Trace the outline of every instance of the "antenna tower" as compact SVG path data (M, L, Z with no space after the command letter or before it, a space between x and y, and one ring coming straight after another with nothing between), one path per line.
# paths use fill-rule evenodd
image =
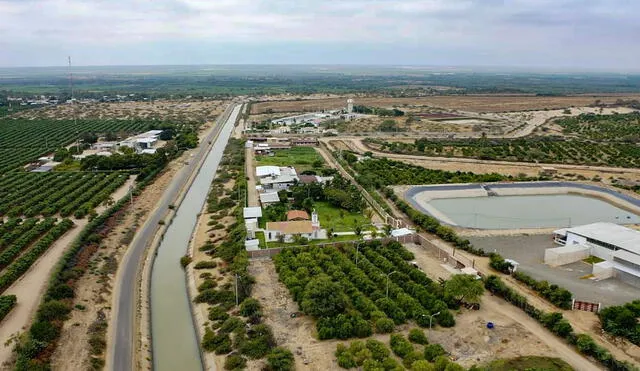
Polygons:
M77 114L75 106L75 102L73 86L73 78L72 67L71 56L68 56L69 76L69 82L71 98L72 111L75 129L77 138L76 139L76 149L79 154L79 129L77 123Z

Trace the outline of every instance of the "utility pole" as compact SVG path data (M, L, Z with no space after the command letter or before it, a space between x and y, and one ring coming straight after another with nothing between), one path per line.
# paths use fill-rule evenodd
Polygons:
M356 255L355 259L356 267L358 266L358 257L360 244L358 241L356 244Z

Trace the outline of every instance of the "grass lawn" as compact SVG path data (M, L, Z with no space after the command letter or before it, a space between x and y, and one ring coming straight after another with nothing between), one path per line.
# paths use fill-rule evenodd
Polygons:
M310 147L292 147L294 148L283 150L277 150L274 152L274 156L266 156L256 155L256 166L293 166L299 174L304 171L313 169L313 163L318 160L324 164L323 158L318 154L314 148Z
M257 232L256 231L255 236L259 241L259 246L262 250L263 249L267 247L267 245L265 237L264 232Z
M586 263L591 264L596 264L604 261L605 260L595 256L590 256L587 258L582 260Z
M526 357L521 357L509 359L501 359L495 360L485 365L479 367L479 370L486 371L500 371L523 370L533 370L556 371L571 371L574 369L563 360L556 358L530 356L524 356Z
M318 214L321 228L329 230L332 228L334 232L343 232L352 231L356 222L362 225L370 224L372 222L363 215L359 213L352 213L342 209L333 206L326 202L315 202L314 206ZM363 230L371 229L364 225Z

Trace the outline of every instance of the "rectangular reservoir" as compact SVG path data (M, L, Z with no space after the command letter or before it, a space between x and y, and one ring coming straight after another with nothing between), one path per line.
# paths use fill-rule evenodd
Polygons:
M419 206L434 216L447 223L469 228L488 229L547 228L572 226L599 222L610 222L620 224L633 224L640 223L640 216L597 198L572 194L558 194L556 195L532 195L488 197L439 198L430 200Z

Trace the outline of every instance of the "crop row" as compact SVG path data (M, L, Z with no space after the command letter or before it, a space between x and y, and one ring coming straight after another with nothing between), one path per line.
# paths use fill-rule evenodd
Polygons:
M3 177L4 182L0 186L0 215L6 215L13 217L24 215L30 217L38 215L51 216L58 212L65 217L75 213L76 218L82 218L106 199L127 180L127 173L112 173L108 175L104 173L61 173L54 176L47 174L36 174L10 173Z
M9 312L14 308L17 302L17 297L14 295L2 295L4 296L0 296L0 321L4 319Z
M68 219L64 219L52 228L29 249L21 256L8 266L0 275L0 291L4 291L23 274L28 270L31 266L56 240L74 226L73 222Z
M443 298L442 290L421 271L407 263L406 259L412 259L413 255L400 244L393 242L383 245L378 241L366 243L362 243L360 247L345 246L341 249L311 247L286 249L274 258L280 279L287 287L304 312L318 318L317 327L320 339L359 337L369 336L374 330L381 333L393 331L394 327L413 318L420 326L427 326L429 313L441 312L433 320L443 326L452 326L456 323ZM356 254L359 261L356 265Z
M640 147L630 143L597 142L582 140L564 140L556 138L534 138L523 139L480 139L446 140L417 139L414 143L392 142L371 139L367 141L379 150L396 153L437 157L455 157L507 161L553 163L580 164L599 166L630 167L640 167Z
M79 120L75 122L71 120L31 120L15 118L0 120L0 171L9 170L34 159L41 155L48 153L77 139L79 133L89 132L98 134L113 133L119 133L123 136L156 128L176 125L162 122L140 119L124 120L108 119Z
M18 255L35 241L42 235L50 230L55 224L55 218L48 218L36 224L30 229L24 233L22 233L18 239L9 246L1 250L0 255L0 269L5 267L13 261Z
M640 113L635 112L627 114L601 115L591 114L583 114L573 117L565 117L555 120L555 123L563 128L563 133L568 134L576 134L591 139L600 141L604 140L636 142L640 141Z

